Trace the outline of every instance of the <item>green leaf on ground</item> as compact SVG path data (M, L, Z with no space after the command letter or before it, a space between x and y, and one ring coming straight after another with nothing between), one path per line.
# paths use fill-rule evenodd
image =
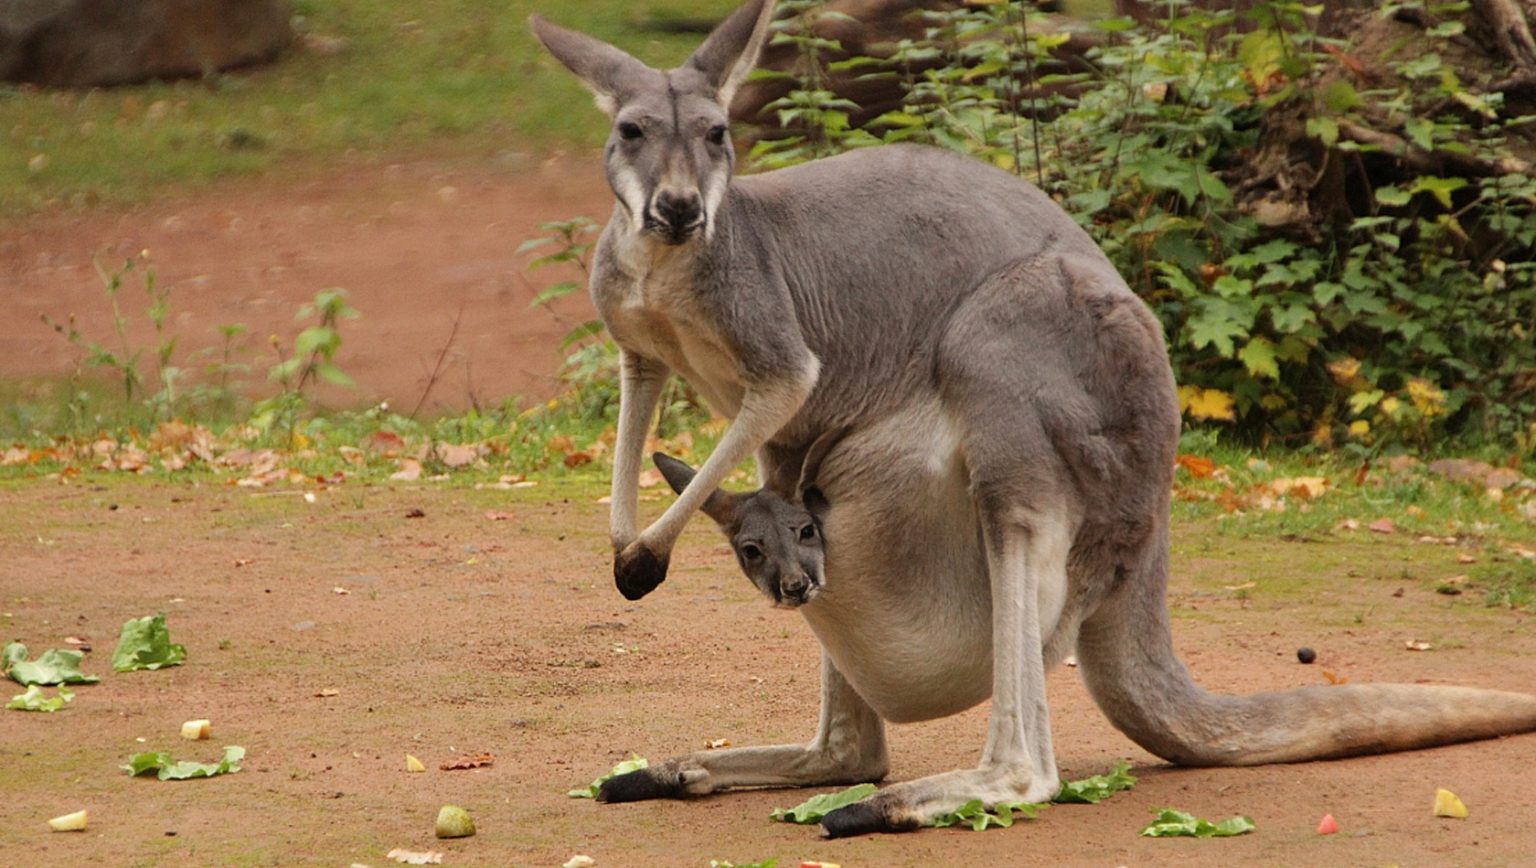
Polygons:
M613 777L648 768L648 760L633 754L630 759L616 764L611 771L594 779L590 785L569 790L567 795L574 798L595 798L602 784Z
M1033 819L1040 809L1049 806L1044 804L1021 802L1002 802L989 811L980 800L971 800L955 811L940 816L930 821L929 825L942 828L960 825L970 825L973 831L982 831L990 827L1006 828L1011 826L1015 819L1015 811L1021 814L1027 819Z
M46 651L34 661L27 661L28 652L26 646L17 641L6 646L3 652L4 665L10 678L23 686L86 683L94 683L100 680L98 676L86 675L81 672L80 665L83 656L81 652L52 649Z
M798 805L788 809L776 809L770 815L771 820L801 824L816 824L830 812L862 800L875 792L877 788L874 784L866 783L856 785L840 792L821 794L813 797Z
M1141 836L1154 837L1230 837L1254 831L1255 825L1251 818L1244 816L1235 816L1219 823L1212 823L1173 808L1164 808L1159 811L1156 819L1141 831Z
M1078 803L1095 804L1117 792L1132 788L1138 779L1129 773L1130 764L1122 759L1112 772L1075 781L1063 782L1060 790L1053 801L1057 803Z
M153 670L182 664L186 656L185 646L171 643L166 622L166 616L163 612L158 615L132 619L124 623L112 661L115 672L124 672L143 669Z
M141 776L155 771L159 780L180 780L207 777L240 771L239 761L245 757L245 748L238 746L226 746L221 760L214 764L199 763L188 761L177 761L167 752L144 752L131 756L128 763L120 767L134 776Z
M53 712L59 710L74 699L74 694L61 684L55 697L49 697L38 685L32 684L24 693L13 696L6 706L7 709L40 712Z

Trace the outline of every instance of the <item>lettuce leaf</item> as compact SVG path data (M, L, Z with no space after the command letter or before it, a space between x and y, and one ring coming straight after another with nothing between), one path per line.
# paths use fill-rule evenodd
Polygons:
M112 660L114 671L123 672L143 669L152 670L181 664L186 656L185 646L171 643L166 622L166 616L163 612L158 615L132 619L124 623Z
M1159 811L1156 819L1141 831L1141 836L1154 837L1196 837L1200 838L1236 836L1254 831L1256 827L1252 819L1246 816L1235 816L1219 823L1212 823L1173 808L1164 808Z
M1053 801L1057 803L1073 803L1096 804L1117 792L1129 789L1135 785L1137 778L1129 774L1130 764L1122 759L1112 772L1075 781L1063 782L1060 790Z
M7 709L38 712L53 712L59 710L73 700L75 694L62 685L58 688L57 695L49 698L37 684L29 685L25 693L13 696L6 706Z
M64 650L50 649L33 661L27 661L28 652L26 646L19 642L13 642L5 646L3 653L4 665L10 678L23 686L86 683L98 682L100 677L81 673L80 666L83 656L81 652Z
M630 759L616 764L611 771L596 778L589 785L568 790L567 796L574 798L595 798L603 783L612 778L648 767L648 760L633 754Z
M135 777L155 772L159 780L180 780L213 776L222 774L238 772L241 768L239 762L245 757L245 748L238 746L226 746L221 760L215 764L198 763L189 761L177 761L167 752L144 752L131 756L128 763L120 767Z
M862 800L877 791L875 784L866 783L853 786L840 792L817 795L794 807L787 809L776 809L770 815L771 820L801 824L816 824L830 812Z

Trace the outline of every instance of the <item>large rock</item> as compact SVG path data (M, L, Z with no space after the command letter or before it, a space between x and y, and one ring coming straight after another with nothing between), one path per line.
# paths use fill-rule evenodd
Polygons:
M205 75L211 72L269 60L293 39L287 0L0 0L0 79L56 87L86 87Z

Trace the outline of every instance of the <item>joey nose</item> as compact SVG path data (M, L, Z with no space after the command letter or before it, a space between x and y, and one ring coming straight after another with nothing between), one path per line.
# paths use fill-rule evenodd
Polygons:
M688 229L698 222L702 213L702 203L697 193L666 190L657 194L654 204L654 209L658 218L675 231Z

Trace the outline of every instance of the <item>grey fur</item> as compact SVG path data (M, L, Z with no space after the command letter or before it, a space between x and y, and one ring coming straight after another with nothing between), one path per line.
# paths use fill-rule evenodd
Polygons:
M616 585L633 600L659 585L680 529L744 457L757 453L769 498L736 502L782 523L772 498L793 510L804 464L827 501L821 588L798 607L823 645L823 712L810 744L734 749L681 756L604 788L604 801L697 794L742 786L823 785L881 778L888 767L882 721L927 720L994 699L980 766L893 785L823 824L829 835L910 829L967 801L1045 801L1058 787L1044 688L1044 669L1075 651L1090 689L1106 715L1135 741L1176 763L1229 764L1297 760L1421 746L1536 729L1536 698L1517 694L1415 686L1370 685L1239 697L1214 696L1198 689L1172 651L1166 607L1168 500L1180 418L1159 324L1085 233L1042 192L1009 174L956 154L912 146L877 147L733 181L730 142L716 140L731 90L753 61L767 31L771 2L749 0L677 71L649 71L616 49L535 19L534 32L596 92L615 123L604 158L619 203L596 251L591 290L599 312L621 349L622 397L611 506ZM734 423L676 501L644 532L636 530L637 480L645 437L664 379L679 373ZM754 577L772 597L776 580Z

